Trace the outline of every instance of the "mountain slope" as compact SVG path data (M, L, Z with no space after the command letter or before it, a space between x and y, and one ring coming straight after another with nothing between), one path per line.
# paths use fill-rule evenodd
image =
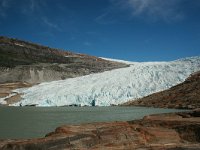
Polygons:
M107 70L111 70L116 68L127 67L125 64L108 61L102 59L97 57L82 54L78 54L67 51L55 49L28 42L23 41L4 37L0 37L0 83L13 82L23 81L31 83L40 83L46 81L51 81L64 79L74 77L85 75L92 73L102 72Z
M182 83L175 86L167 90L150 95L141 99L135 101L131 101L124 104L124 105L129 106L143 106L158 107L175 108L192 109L196 108L200 108L200 71L193 74Z
M135 99L143 97L153 93L167 89L182 82L192 73L200 70L200 57L192 57L170 62L149 62L145 63L131 62L127 62L130 66L130 67L118 69L113 70L95 74L91 74L86 76L68 79L60 81L55 81L47 83L43 83L32 87L27 89L19 89L15 91L19 93L23 93L22 97L22 101L14 104L16 106L32 105L43 106L53 106L74 105L78 105L85 106L83 105L93 106L91 105L108 106L113 104L117 105L128 101L132 99Z

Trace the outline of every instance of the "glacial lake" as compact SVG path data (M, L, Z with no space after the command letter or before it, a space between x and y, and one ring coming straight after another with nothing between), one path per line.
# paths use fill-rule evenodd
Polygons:
M44 107L0 107L0 139L32 138L39 137L44 137L48 133L54 131L56 127L61 126L67 124L76 124L96 122L120 121L126 121L131 120L140 119L146 115L160 113L179 112L183 110L167 109L152 108L140 107Z

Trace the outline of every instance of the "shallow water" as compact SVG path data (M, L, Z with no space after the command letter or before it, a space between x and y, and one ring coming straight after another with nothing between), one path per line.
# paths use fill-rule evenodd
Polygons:
M76 124L94 122L122 121L126 121L131 120L140 119L146 115L158 113L176 112L181 110L169 109L150 108L140 107L45 107L47 108L41 107L0 107L0 139L17 138L23 138L44 137L48 133L53 131L57 127L66 124Z

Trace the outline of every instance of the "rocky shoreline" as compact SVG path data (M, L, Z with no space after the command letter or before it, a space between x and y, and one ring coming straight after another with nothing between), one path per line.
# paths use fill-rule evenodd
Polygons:
M173 113L153 115L146 116L142 119L138 120L123 122L94 123L77 125L66 125L59 127L53 132L49 133L43 138L34 139L18 140L0 140L0 149L5 150L9 149L10 150L40 150L47 149L51 150L64 149L129 149L160 150L166 149L173 150L184 149L194 150L200 149L200 110L195 110L193 111L184 112L178 113Z

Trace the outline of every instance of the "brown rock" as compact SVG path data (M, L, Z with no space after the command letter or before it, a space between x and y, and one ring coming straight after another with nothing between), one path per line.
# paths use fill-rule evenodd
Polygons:
M147 116L140 120L125 122L96 123L85 124L77 125L66 125L59 127L53 132L47 134L45 138L34 139L26 140L4 140L0 141L0 149L7 150L7 149L14 150L28 150L47 149L51 150L64 149L103 149L107 150L116 149L122 149L155 150L162 150L169 149L173 150L184 149L190 149L192 150L200 148L200 119L199 115L200 111L197 110L192 112L177 113L154 115Z

